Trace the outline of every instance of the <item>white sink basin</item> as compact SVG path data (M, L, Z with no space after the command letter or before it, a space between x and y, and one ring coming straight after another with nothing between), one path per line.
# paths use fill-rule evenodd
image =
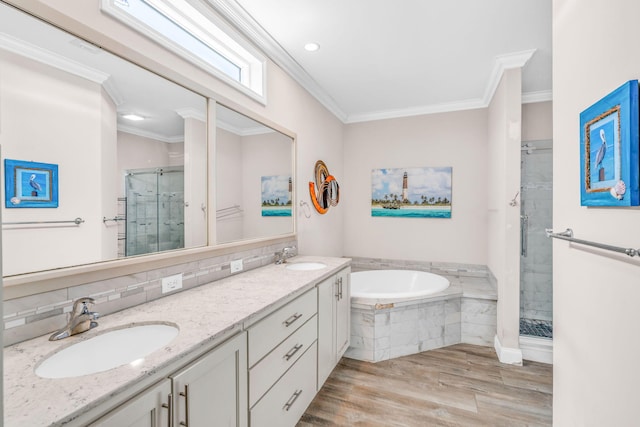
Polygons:
M140 361L147 355L161 348L175 338L180 330L175 326L157 323L138 325L120 329L113 329L87 340L76 343L48 357L34 370L37 375L44 378L69 378L101 372L123 365Z
M299 271L306 271L317 270L322 269L327 267L327 265L323 263L319 262L298 262L296 263L290 263L286 265L286 269L290 270Z

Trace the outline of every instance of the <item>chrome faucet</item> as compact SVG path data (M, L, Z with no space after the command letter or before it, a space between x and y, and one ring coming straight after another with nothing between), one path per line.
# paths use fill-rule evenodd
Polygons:
M282 249L282 250L275 253L275 264L279 264L286 263L287 258L294 256L290 254L297 248L294 246L290 246Z
M99 313L89 311L87 304L95 304L95 299L88 297L83 297L76 300L71 311L67 325L63 328L55 332L50 336L49 340L53 341L61 339L84 332L95 327L99 324L94 320L99 317Z

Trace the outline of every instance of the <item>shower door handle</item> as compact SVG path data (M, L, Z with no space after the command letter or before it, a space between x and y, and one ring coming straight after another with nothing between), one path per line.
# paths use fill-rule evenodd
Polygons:
M526 257L527 255L527 245L528 223L528 216L526 215L521 215L520 218L521 241L521 256Z

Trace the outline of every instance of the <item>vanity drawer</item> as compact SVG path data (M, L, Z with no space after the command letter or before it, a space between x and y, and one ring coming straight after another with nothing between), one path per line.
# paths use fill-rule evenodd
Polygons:
M313 345L317 338L317 323L318 315L314 316L259 362L249 371L249 405L251 408L273 384L306 352L309 347Z
M252 366L301 326L314 315L317 313L317 289L313 289L284 306L249 328L248 333L248 362L250 367Z
M251 427L268 426L295 426L316 394L316 367L317 345L315 342L279 381L265 395L250 411L250 423Z

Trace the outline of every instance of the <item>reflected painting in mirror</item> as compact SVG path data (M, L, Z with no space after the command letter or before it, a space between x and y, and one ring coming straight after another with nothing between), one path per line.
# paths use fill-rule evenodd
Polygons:
M223 243L277 236L295 232L292 214L293 184L293 139L286 135L218 103L216 107L216 229L216 243Z

